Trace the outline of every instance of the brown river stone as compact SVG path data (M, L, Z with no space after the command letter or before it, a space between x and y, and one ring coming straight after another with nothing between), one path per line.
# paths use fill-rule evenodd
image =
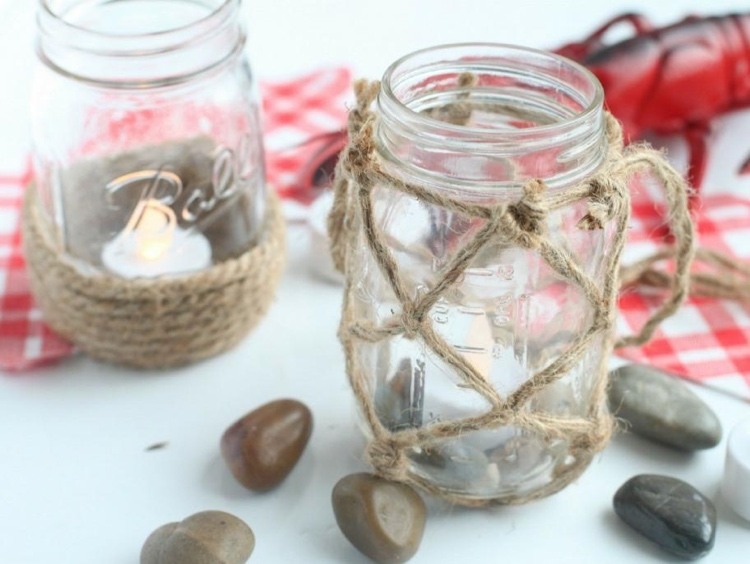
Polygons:
M332 493L332 504L337 524L347 539L361 552L376 562L386 564L406 562L414 555L419 547L423 535L426 518L426 508L422 499L416 491L407 485L388 481L367 473L356 473L342 478L335 486Z
M193 515L178 523L169 523L157 529L148 537L143 546L140 557L140 564L244 564L249 558L255 546L255 537L250 527L237 517L221 511L204 511Z
M227 429L221 438L221 453L235 478L243 485L251 490L262 491L268 490L276 486L289 474L300 458L309 440L312 430L312 415L309 409L299 401L288 399L281 399L266 404L244 416Z

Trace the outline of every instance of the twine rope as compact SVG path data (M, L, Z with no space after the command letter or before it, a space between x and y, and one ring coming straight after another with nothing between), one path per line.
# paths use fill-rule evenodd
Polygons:
M690 273L690 294L696 296L741 301L750 301L750 264L733 258L722 252L706 248L700 247L696 249L695 264L706 266L706 271L694 271ZM657 263L674 259L674 249L669 248L660 251L642 260L622 268L621 272L622 286L645 286L662 289L670 287L674 282L674 274L658 268Z
M663 283L671 290L668 298L636 334L618 340L618 346L641 344L649 339L659 322L676 311L688 293L689 267L695 253L693 228L687 205L688 188L681 176L654 149L641 145L623 146L620 124L609 114L605 115L609 147L605 162L596 175L573 187L550 194L542 180L534 179L524 184L522 197L516 202L490 205L463 201L392 175L383 170L372 140L376 117L370 108L379 90L379 82L358 81L355 85L356 105L350 112L348 126L349 142L337 166L333 207L328 220L332 256L338 269L347 273L339 336L345 353L347 376L373 437L364 455L377 474L392 480L408 483L454 503L474 506L492 503L522 503L557 492L580 475L594 454L605 446L613 430L613 421L604 406L609 351L615 343L612 333L620 284L619 265L630 215L628 180L636 172L649 171L662 183L670 211L670 223L676 242L671 252L676 262L676 275ZM504 398L484 376L435 331L428 312L448 289L454 286L481 250L496 242L537 251L551 269L580 288L594 311L590 327L575 338L570 348ZM471 431L512 425L546 439L567 439L573 459L555 467L552 482L528 495L517 495L499 500L482 500L451 492L411 471L407 451L414 449L428 450L443 439L454 438ZM390 430L379 421L358 357L356 341L375 343L399 335L412 339L420 338L427 348L453 370L463 386L480 394L491 406L485 413L455 420L435 421L418 428ZM437 282L425 293L412 297L373 213L372 187L377 186L402 193L434 206L484 220L484 226L440 271ZM551 241L546 231L548 213L584 199L588 202L587 212L578 223L579 230L601 229L610 222L615 222L611 253L606 257L604 285L596 285L567 250ZM530 411L529 399L568 372L578 363L596 338L604 339L605 349L593 387L591 404L584 418L564 417ZM401 312L378 326L355 315L352 279L357 267L354 250L361 232L368 250L401 305ZM456 115L466 115L466 100L461 100ZM461 84L472 84L462 77Z
M88 275L83 273L58 249L39 208L35 187L31 185L26 191L23 213L23 243L32 290L44 314L45 321L56 331L73 342L84 352L97 359L140 368L164 368L186 364L223 352L236 344L258 323L271 305L285 262L285 230L280 204L271 191L268 201L262 241L239 257L222 262L200 272L179 277L125 280L112 275Z

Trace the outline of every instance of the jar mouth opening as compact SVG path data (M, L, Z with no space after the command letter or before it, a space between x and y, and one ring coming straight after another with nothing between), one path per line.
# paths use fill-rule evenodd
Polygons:
M194 18L179 24L149 31L115 32L106 31L82 24L71 18L71 11L82 8L92 10L108 5L125 5L135 0L62 0L38 0L40 13L75 33L86 34L93 37L112 38L119 38L130 40L144 40L181 35L185 32L197 27L210 27L214 21L218 26L225 18L226 14L230 12L238 5L240 0L188 0L188 3L205 10Z
M551 190L573 185L594 173L605 160L608 147L603 109L604 93L598 79L584 67L561 56L540 50L495 43L464 43L443 45L414 52L399 59L385 71L377 99L376 146L386 165L406 179L477 198L513 196L530 179L542 179Z
M576 129L591 121L602 109L604 98L603 89L597 78L585 67L565 57L546 51L500 43L459 43L442 45L416 51L402 57L390 65L383 75L379 103L386 113L392 114L393 119L418 126L423 133L433 133L444 137L448 133L451 138L465 142L492 143L497 142L500 132L504 143L519 142L533 137L552 136ZM525 124L522 128L496 128L450 123L420 111L408 87L428 85L430 79L448 72L447 67L454 69L462 69L470 73L494 72L514 74L520 76L526 70L535 72L537 78L541 77L540 87L546 79L550 88L575 90L581 95L577 101L579 107L572 109L568 114L548 123Z
M138 90L181 84L224 67L241 56L246 37L239 15L241 0L39 0L37 19L37 53L40 61L59 75L98 87Z

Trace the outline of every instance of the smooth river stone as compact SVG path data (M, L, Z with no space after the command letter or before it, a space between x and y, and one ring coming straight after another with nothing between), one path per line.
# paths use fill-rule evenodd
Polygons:
M221 453L235 478L243 485L251 490L264 491L275 487L289 474L300 458L309 440L312 430L312 415L309 409L299 401L288 399L283 399L268 403L249 413L227 429L221 439Z
M148 537L143 546L140 557L140 564L244 564L249 558L255 546L255 537L250 527L237 517L221 511L205 511L193 515L178 523L169 523L157 529Z
M610 410L619 418L627 422L630 430L637 434L655 441L681 450L690 451L712 448L720 442L722 434L721 423L712 410L684 384L675 377L649 367L640 365L628 365L611 372L608 399Z
M634 529L666 550L683 558L696 559L708 553L713 548L716 531L716 511L711 501L690 485L677 479L665 476L644 474L636 476L627 481L617 492L614 497L614 509L618 516Z
M347 539L361 552L376 562L386 564L407 562L416 552L423 536L426 517L426 508L422 499L416 491L407 485L388 481L367 473L357 473L342 478L335 486L332 493L332 504L337 524Z

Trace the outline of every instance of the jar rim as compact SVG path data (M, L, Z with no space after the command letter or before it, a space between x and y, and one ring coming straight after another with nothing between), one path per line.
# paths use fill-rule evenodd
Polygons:
M86 27L75 23L66 18L64 14L54 10L50 4L55 0L38 0L39 10L66 28L77 33L83 33L101 37L114 37L126 39L145 39L168 36L172 34L178 34L197 26L202 26L216 19L222 19L227 12L232 10L236 5L240 4L242 0L224 0L209 12L190 22L173 27L149 32L144 32L115 34Z
M524 182L532 178L542 179L551 190L577 183L595 172L604 160L608 146L604 116L604 90L595 75L581 65L562 56L541 50L500 43L474 42L440 45L416 51L397 59L384 73L376 103L378 112L376 143L380 155L393 172L407 179L471 197L511 197L520 191ZM499 118L488 121L480 113L475 124L465 125L433 110L452 106L466 99L470 109L474 100L480 109L486 103L485 116L496 105ZM462 85L461 77L467 73L476 76L479 83Z
M389 110L406 119L419 121L420 128L426 128L428 131L438 129L442 132L450 132L479 142L496 141L497 131L485 128L451 124L413 110L399 99L393 89L393 80L399 70L406 64L424 55L437 55L442 52L490 50L519 57L524 55L557 62L574 71L580 78L584 78L593 88L593 94L586 107L569 118L549 124L531 126L515 130L503 130L503 138L511 142L517 139L524 139L532 135L552 134L564 128L573 128L591 119L603 106L604 98L603 88L597 77L588 69L575 61L549 51L503 43L483 42L464 42L443 44L414 51L399 58L386 69L381 80L381 94L386 100ZM450 62L459 62L462 60L453 58Z
M53 8L53 0L38 0L36 49L39 60L58 75L97 87L137 90L171 86L191 81L210 72L221 69L241 56L246 40L246 34L241 20L238 16L242 0L169 0L145 24L138 20L134 31L120 33L117 29L121 21L118 10L143 9L142 4L129 0L68 0ZM79 10L84 17L96 13L108 25L104 27L80 25L69 12ZM176 17L181 15L179 25L171 26ZM184 14L178 13L182 7Z

